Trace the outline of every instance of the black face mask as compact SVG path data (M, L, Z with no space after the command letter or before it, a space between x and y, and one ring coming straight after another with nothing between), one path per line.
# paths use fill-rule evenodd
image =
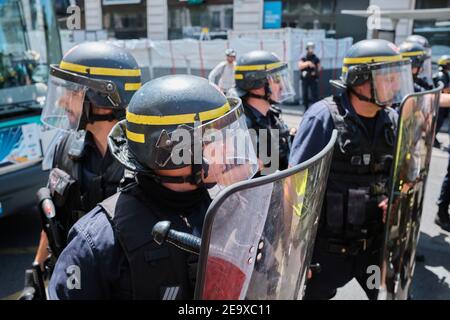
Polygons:
M145 194L149 197L150 201L160 207L175 210L188 210L200 204L205 201L210 201L209 193L207 191L203 186L191 191L179 192L171 190L156 182L152 176L142 174L138 174L136 179Z

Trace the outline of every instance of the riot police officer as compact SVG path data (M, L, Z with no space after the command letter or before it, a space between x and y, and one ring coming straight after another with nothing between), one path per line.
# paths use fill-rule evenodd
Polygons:
M424 62L428 59L427 55L426 50L420 43L416 42L403 42L400 46L400 51L403 58L407 58L411 60L411 65L414 83L414 91L418 92L430 90L434 87L427 82L427 81L420 76L422 71Z
M440 82L442 82L444 87L443 92L450 93L450 55L444 55L439 58L438 63L438 72L433 79L436 85Z
M273 104L280 103L293 96L294 92L289 75L288 65L282 62L275 54L265 51L252 51L243 55L238 59L235 71L235 78L236 82L235 93L242 98L245 114L247 118L247 125L249 129L253 129L257 137L257 148L260 158L265 157L261 151L261 145L267 143L268 148L267 155L271 160L262 160L266 169L263 173L267 174L279 169L280 170L287 169L291 140L290 133L288 128L281 118L281 110ZM261 130L266 130L267 140L262 141ZM271 149L278 149L279 156L276 155L277 151ZM278 166L273 162L278 162Z
M450 231L450 218L448 210L450 203L450 156L446 175L442 184L440 196L438 200L438 212L435 221L441 228L447 231ZM434 79L436 86L441 82L444 86L443 93L450 93L450 55L443 55L438 61L439 69L438 73ZM437 127L439 127L448 115L448 109L440 109L440 119L441 123L438 122ZM441 114L441 110L447 114Z
M367 267L371 265L380 265L383 227L383 216L387 208L387 182L389 178L393 153L398 115L390 106L401 101L402 97L413 92L413 85L410 61L402 58L397 46L385 40L374 39L357 42L351 47L344 58L341 79L331 82L344 91L340 94L326 98L313 105L305 114L293 143L290 159L290 165L295 165L309 159L321 150L330 137L334 128L338 129L338 138L333 156L324 203L322 209L312 262L321 264L321 271L314 274L307 284L305 298L310 299L330 299L336 294L337 288L342 287L355 277L371 300L377 298L377 290L367 287L366 282L368 278Z
M132 96L141 85L141 72L136 61L128 51L113 45L99 42L86 42L70 49L63 57L59 65L51 65L46 105L41 116L42 121L49 126L63 130L65 133L56 146L53 158L53 168L50 173L48 187L56 208L56 227L63 247L69 230L78 219L93 208L97 203L115 193L124 174L123 167L112 156L107 146L107 137L112 127L125 116L125 110ZM40 245L35 260L42 265L48 255L47 247L48 241L46 233L42 232ZM56 248L53 243L50 247ZM57 255L59 251L52 254Z
M303 102L306 110L308 109L311 103L315 103L318 99L319 94L318 89L319 74L321 69L320 60L314 53L315 44L309 40L306 45L306 54L299 61L298 65L300 72L300 77L302 81L302 86Z
M216 184L221 188L238 181L251 178L257 171L257 160L246 125L241 102L238 98L228 98L204 78L185 75L173 75L155 79L145 84L132 99L127 110L126 119L115 125L109 136L109 145L113 154L126 168L135 173L135 182L129 184L118 193L103 201L74 225L69 234L69 243L58 259L49 287L50 299L191 299L193 295L196 266L196 256L167 244L160 246L155 242L151 233L153 227L159 220L169 220L173 229L200 236L205 213L211 201L207 188ZM244 148L234 148L243 137Z
M419 44L425 49L425 53L426 53L425 59L422 64L422 68L419 73L419 77L431 87L433 86L432 71L432 60L431 62L432 51L431 46L428 40L424 37L420 35L411 35L406 38L405 42L415 43Z

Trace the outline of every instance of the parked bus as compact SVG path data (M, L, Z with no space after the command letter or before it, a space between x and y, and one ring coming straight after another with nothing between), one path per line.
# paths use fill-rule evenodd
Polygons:
M35 194L39 187L45 185L49 173L42 170L42 161L46 150L55 132L44 128L40 121L40 114L45 102L49 64L59 63L61 56L61 45L52 0L0 0L0 218L31 206L35 201Z

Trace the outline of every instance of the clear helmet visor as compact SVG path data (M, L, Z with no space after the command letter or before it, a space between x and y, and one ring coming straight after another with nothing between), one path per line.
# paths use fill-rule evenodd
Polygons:
M214 121L203 126L203 162L206 168L204 175L204 182L210 184L215 184L221 189L238 182L250 179L254 176L259 169L258 165L258 161L251 137L246 124L246 119L239 99L239 105L233 108L231 112L224 116Z
M422 65L422 67L418 75L419 78L424 79L427 83L431 85L433 84L432 79L432 61L430 57L430 55L428 55L428 56L424 61Z
M295 94L288 68L285 68L278 71L273 72L269 73L268 78L269 85L271 92L271 100L276 101L274 102L280 103L292 98Z
M377 66L372 70L372 79L374 95L377 104L387 106L398 103L401 103L402 99L407 95L414 92L412 72L411 69L411 63L405 60L400 62L384 64Z
M41 115L41 121L49 126L67 131L77 130L83 111L83 104L87 88L86 86L58 78L51 75L48 82L48 87L46 103Z
M203 171L202 178L204 183L211 185L215 185L221 189L240 181L247 180L253 177L258 170L258 162L250 134L246 124L246 120L241 101L239 98L228 98L230 109L227 113L220 117L192 128L184 125L179 127L168 135L172 141L176 141L175 145L171 151L166 153L157 148L154 155L159 163L166 164L170 159L173 164L187 164L202 165Z

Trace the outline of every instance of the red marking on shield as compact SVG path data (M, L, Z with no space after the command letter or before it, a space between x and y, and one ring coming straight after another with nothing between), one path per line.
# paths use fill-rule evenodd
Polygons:
M238 267L230 262L220 258L214 257L208 257L207 264L204 288L202 298L206 300L238 300L246 277L244 272Z

